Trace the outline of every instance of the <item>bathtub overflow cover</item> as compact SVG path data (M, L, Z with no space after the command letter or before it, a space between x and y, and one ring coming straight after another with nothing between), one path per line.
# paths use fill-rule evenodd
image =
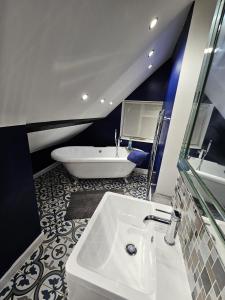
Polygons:
M127 244L125 250L126 248L126 251L129 255L134 256L132 255L136 255L137 251L137 249L134 244Z

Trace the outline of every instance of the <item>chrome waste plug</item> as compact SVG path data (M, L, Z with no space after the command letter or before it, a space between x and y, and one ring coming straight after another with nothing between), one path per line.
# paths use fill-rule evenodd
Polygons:
M130 243L128 244L127 244L125 248L127 253L132 256L135 255L136 255L137 251L137 249L135 245Z

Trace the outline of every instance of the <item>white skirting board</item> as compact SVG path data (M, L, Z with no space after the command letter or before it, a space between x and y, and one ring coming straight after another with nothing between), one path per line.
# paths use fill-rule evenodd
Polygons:
M38 172L33 175L34 180L35 179L47 172L54 168L60 164L60 162L56 162L52 164Z
M59 165L60 163L61 162L56 162L52 164L38 172L33 175L34 180L35 179L51 170L52 169L53 169ZM134 171L135 172L139 174L143 174L146 175L148 174L148 170L146 169L139 168L135 168Z
M148 173L148 169L136 168L135 167L134 172L135 172L139 174L142 174L147 175Z
M6 273L1 277L0 282L0 292L3 288L9 281L28 259L37 247L43 242L44 238L44 233L42 232L31 244L24 252L14 263Z

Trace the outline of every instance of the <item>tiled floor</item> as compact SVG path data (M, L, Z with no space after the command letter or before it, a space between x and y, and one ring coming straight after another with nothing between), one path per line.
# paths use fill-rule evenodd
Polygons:
M60 165L51 171L39 177L35 181L35 186L41 225L44 235L44 241L34 252L31 256L0 293L0 299L16 299L25 300L38 299L53 300L67 299L67 286L65 278L65 263L73 248L87 225L88 219L79 219L68 221L63 220L70 200L70 196L71 192L90 190L117 189L123 189L125 194L144 199L146 196L146 176L133 173L128 179L128 184L122 179L75 180L70 177L64 168Z

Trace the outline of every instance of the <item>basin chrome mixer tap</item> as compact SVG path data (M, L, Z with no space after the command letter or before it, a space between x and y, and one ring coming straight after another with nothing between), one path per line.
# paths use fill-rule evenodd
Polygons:
M211 138L208 144L206 149L201 149L199 156L200 160L200 162L196 170L200 170L203 162L211 147L213 141Z
M165 237L164 235L164 240L167 244L171 246L175 244L175 240L178 230L181 219L181 213L176 210L173 210L172 214L171 212L171 218L169 219L162 218L157 216L151 215L146 216L143 221L145 223L148 221L155 221L169 225Z
M171 246L175 244L175 239L177 234L181 219L181 213L179 211L175 210L174 210L171 215L171 223L167 230L166 234L164 238L164 240L167 244Z

